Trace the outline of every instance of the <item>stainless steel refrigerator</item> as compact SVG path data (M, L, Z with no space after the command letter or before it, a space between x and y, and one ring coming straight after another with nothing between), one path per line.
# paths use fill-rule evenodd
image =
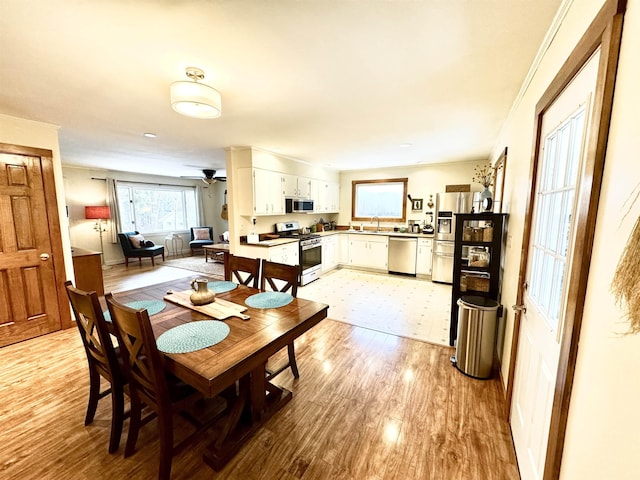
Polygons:
M436 194L436 221L434 239L432 277L432 281L451 284L453 277L453 261L455 230L455 213L471 213L472 207L473 193L469 192L453 192L451 193L440 193Z

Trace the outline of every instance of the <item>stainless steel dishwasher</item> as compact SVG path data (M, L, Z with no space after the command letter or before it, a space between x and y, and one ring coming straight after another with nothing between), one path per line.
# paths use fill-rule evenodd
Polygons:
M416 276L417 238L397 237L389 236L388 263L388 269L389 273L398 273L412 275Z

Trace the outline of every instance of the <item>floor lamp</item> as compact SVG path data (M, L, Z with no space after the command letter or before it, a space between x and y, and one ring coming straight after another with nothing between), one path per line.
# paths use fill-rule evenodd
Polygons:
M99 233L101 249L102 267L104 269L108 268L105 262L104 257L103 238L103 234L106 230L104 222L110 218L110 210L109 206L85 206L85 218L88 219L95 220L96 222L93 228Z

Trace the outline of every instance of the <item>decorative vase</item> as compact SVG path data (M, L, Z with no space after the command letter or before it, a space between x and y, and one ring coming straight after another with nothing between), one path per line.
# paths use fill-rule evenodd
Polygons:
M208 289L208 280L204 278L196 278L191 281L191 286L194 291L190 296L190 301L195 305L205 305L211 303L215 300L215 292Z
M480 197L481 203L480 207L482 211L490 211L492 207L492 193L489 189L488 187L485 187L483 191L480 193Z

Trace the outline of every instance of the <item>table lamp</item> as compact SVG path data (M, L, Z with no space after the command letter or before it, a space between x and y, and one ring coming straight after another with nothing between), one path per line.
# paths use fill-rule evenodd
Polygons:
M105 268L106 266L104 258L103 239L103 234L106 230L105 221L110 218L110 206L85 206L85 219L96 220L96 222L93 228L99 233L100 239L102 263L102 267Z

